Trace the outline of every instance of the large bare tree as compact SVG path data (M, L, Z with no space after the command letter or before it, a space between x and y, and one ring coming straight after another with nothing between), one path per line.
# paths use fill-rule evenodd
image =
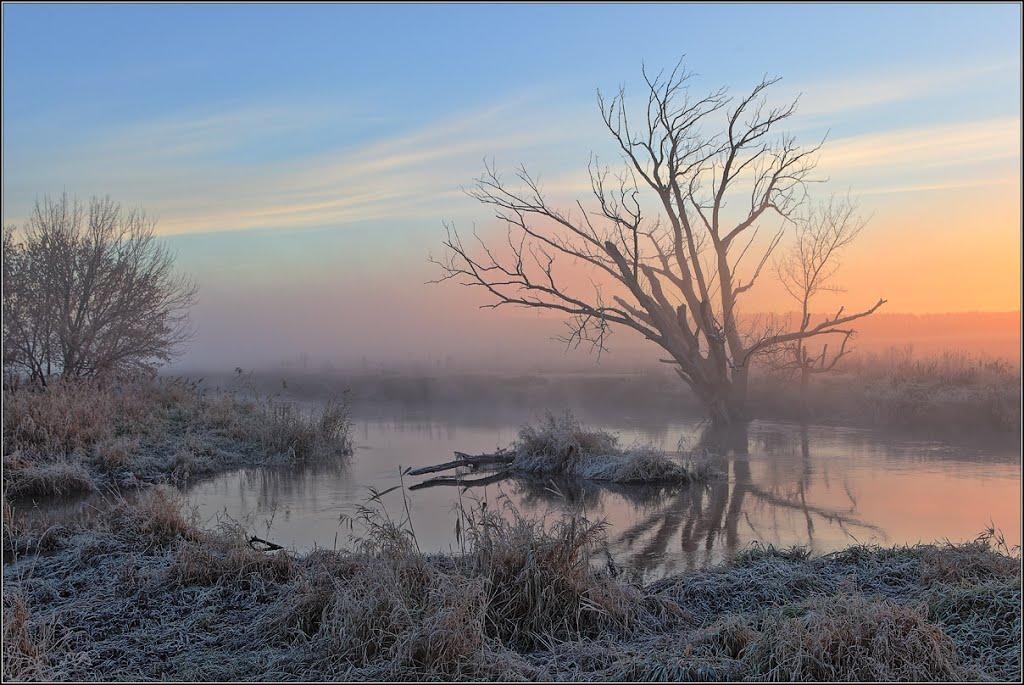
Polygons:
M820 145L802 147L777 129L796 112L796 102L772 107L765 96L778 79L764 79L742 98L731 98L724 88L695 98L690 94L690 75L679 66L653 78L645 72L646 96L636 119L627 107L624 88L610 99L597 94L602 119L625 163L616 175L593 160L589 166L593 203L589 208L580 201L567 210L552 206L534 177L521 168L509 185L490 164L469 193L494 211L507 228L507 237L499 244L480 239L467 245L454 227L448 225L440 280L453 280L488 291L495 307L510 305L559 311L570 319L570 343L588 342L601 349L612 326L631 328L662 348L682 379L704 403L715 426L725 427L746 421L748 376L754 357L782 345L840 331L845 324L874 312L884 301L863 310L826 317L812 325L786 329L775 320L759 321L741 316L742 300L756 283L806 200L806 190ZM582 290L564 277L567 262L582 263L591 270L593 284Z
M5 227L3 234L3 323L5 368L25 373L34 381L44 385L51 376L80 377L150 370L160 363L168 361L190 335L186 314L196 295L196 285L175 271L173 253L153 235L155 222L140 211L127 210L109 199L93 199L86 206L64 195L57 199L47 198L37 203L27 223L22 228Z

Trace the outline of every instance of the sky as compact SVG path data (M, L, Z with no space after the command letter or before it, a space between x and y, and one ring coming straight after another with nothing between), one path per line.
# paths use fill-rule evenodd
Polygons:
M539 175L553 199L570 205L584 191L590 152L616 162L596 109L596 90L639 89L642 68L672 67L682 56L699 92L724 85L739 93L767 74L781 76L773 98L801 97L799 110L786 129L807 143L828 137L818 168L828 180L815 193L850 193L871 219L839 273L851 308L886 297L890 312L1019 311L1021 280L1021 8L1016 4L856 5L193 5L3 5L3 222L18 225L44 194L104 195L147 210L202 290L193 317L197 333L185 361L197 364L253 364L304 352L320 359L428 359L475 354L484 362L509 354L563 354L549 338L559 323L532 313L480 310L481 297L458 286L426 284L438 275L427 256L439 254L443 220L487 234L498 229L490 213L463 193L489 158L505 170L523 164ZM779 290L768 286L750 301L759 312L786 308Z

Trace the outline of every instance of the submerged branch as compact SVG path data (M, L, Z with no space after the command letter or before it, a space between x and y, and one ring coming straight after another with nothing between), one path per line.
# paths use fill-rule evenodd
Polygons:
M407 474L415 476L469 466L473 469L483 465L507 464L513 461L515 454L498 452L489 454L471 455L460 452L455 452L456 460L410 470Z
M437 476L416 484L409 487L410 490L414 490L443 485L454 486L463 486L467 487L485 485L501 481L514 475L510 469L503 469L487 476L469 479L458 476Z

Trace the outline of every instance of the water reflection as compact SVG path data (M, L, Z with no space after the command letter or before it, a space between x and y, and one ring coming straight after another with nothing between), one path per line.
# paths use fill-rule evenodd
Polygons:
M745 447L715 458L714 467L724 475L706 484L681 487L653 486L607 486L561 479L511 479L462 493L460 488L432 488L408 493L419 542L423 550L449 550L454 544L455 507L461 497L485 499L492 508L510 504L535 517L572 510L608 520L608 545L616 561L652 577L717 562L756 541L781 547L801 543L820 553L857 542L887 544L971 539L991 522L1002 528L1010 544L1020 544L1020 444L957 444L887 435L867 430L757 422L751 424ZM512 441L520 424L533 418L529 410L489 419L476 413L467 421L455 410L434 414L404 410L391 415L381 412L357 419L355 436L358 447L352 460L284 468L245 469L191 485L186 494L208 524L224 516L247 523L270 541L299 549L343 545L348 532L338 524L342 515L352 515L373 486L382 490L398 483L399 468L446 462L454 451L487 452ZM700 444L704 427L702 422L580 416L587 423L617 431L624 442L648 442L667 450ZM94 504L64 503L66 516L87 516ZM389 495L399 507L400 493Z
M808 503L807 492L814 470L810 457L808 435L803 431L802 467L791 488L762 487L754 482L748 456L732 455L715 459L712 465L724 476L708 483L685 486L609 486L577 481L531 479L517 482L515 493L520 504L532 509L557 507L610 514L613 524L619 519L619 505L626 504L637 515L634 521L613 532L609 542L614 555L642 573L662 574L683 568L695 568L732 555L754 540L815 546L815 522L837 528L850 544L869 539L881 542L889 539L883 529L857 517L856 500L845 480L842 488L849 506L831 508ZM782 511L796 514L802 531L787 528L796 521L781 522L779 515ZM773 463L774 480L779 481L777 469Z

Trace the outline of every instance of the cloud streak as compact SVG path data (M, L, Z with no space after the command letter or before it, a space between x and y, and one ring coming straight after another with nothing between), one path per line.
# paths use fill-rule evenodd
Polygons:
M950 165L963 166L992 161L1017 159L1020 142L1020 119L1016 117L1001 117L967 122L920 127L911 127L837 139L827 143L821 154L820 167L829 171L847 171L871 168L900 169L910 167L919 169Z
M546 187L555 197L585 195L590 189L583 168L591 144L605 142L591 102L585 112L593 118L594 126L573 125L586 118L582 109L555 111L536 94L527 94L361 143L346 145L336 141L332 149L268 160L264 150L273 142L321 130L343 129L371 117L348 106L307 103L267 106L254 105L217 112L194 112L131 124L68 150L55 150L38 162L27 160L25 177L33 178L33 163L59 169L60 186L103 193L116 190L119 199L142 204L161 218L160 232L173 234L268 228L288 229L380 220L401 221L467 215L477 208L461 196L458 184L471 182L485 157L507 153L506 164L532 159L531 167L549 173ZM1020 120L1015 116L881 131L829 140L820 156L820 172L869 194L889 194L1006 183L1006 175L989 173L959 180L942 177L947 169L1003 163L1018 158ZM1005 69L1002 65L877 76L858 76L806 87L811 95L802 102L801 118L835 114L936 93ZM17 202L8 220L19 220L28 207ZM878 182L892 174L900 177L891 183Z
M1004 75L1013 71L1017 65L1006 63L952 67L945 65L926 69L900 70L842 76L824 81L797 84L789 89L790 98L800 95L799 114L801 118L821 119L828 115L845 114L874 107L912 101L963 90L964 86L968 86L996 75Z

